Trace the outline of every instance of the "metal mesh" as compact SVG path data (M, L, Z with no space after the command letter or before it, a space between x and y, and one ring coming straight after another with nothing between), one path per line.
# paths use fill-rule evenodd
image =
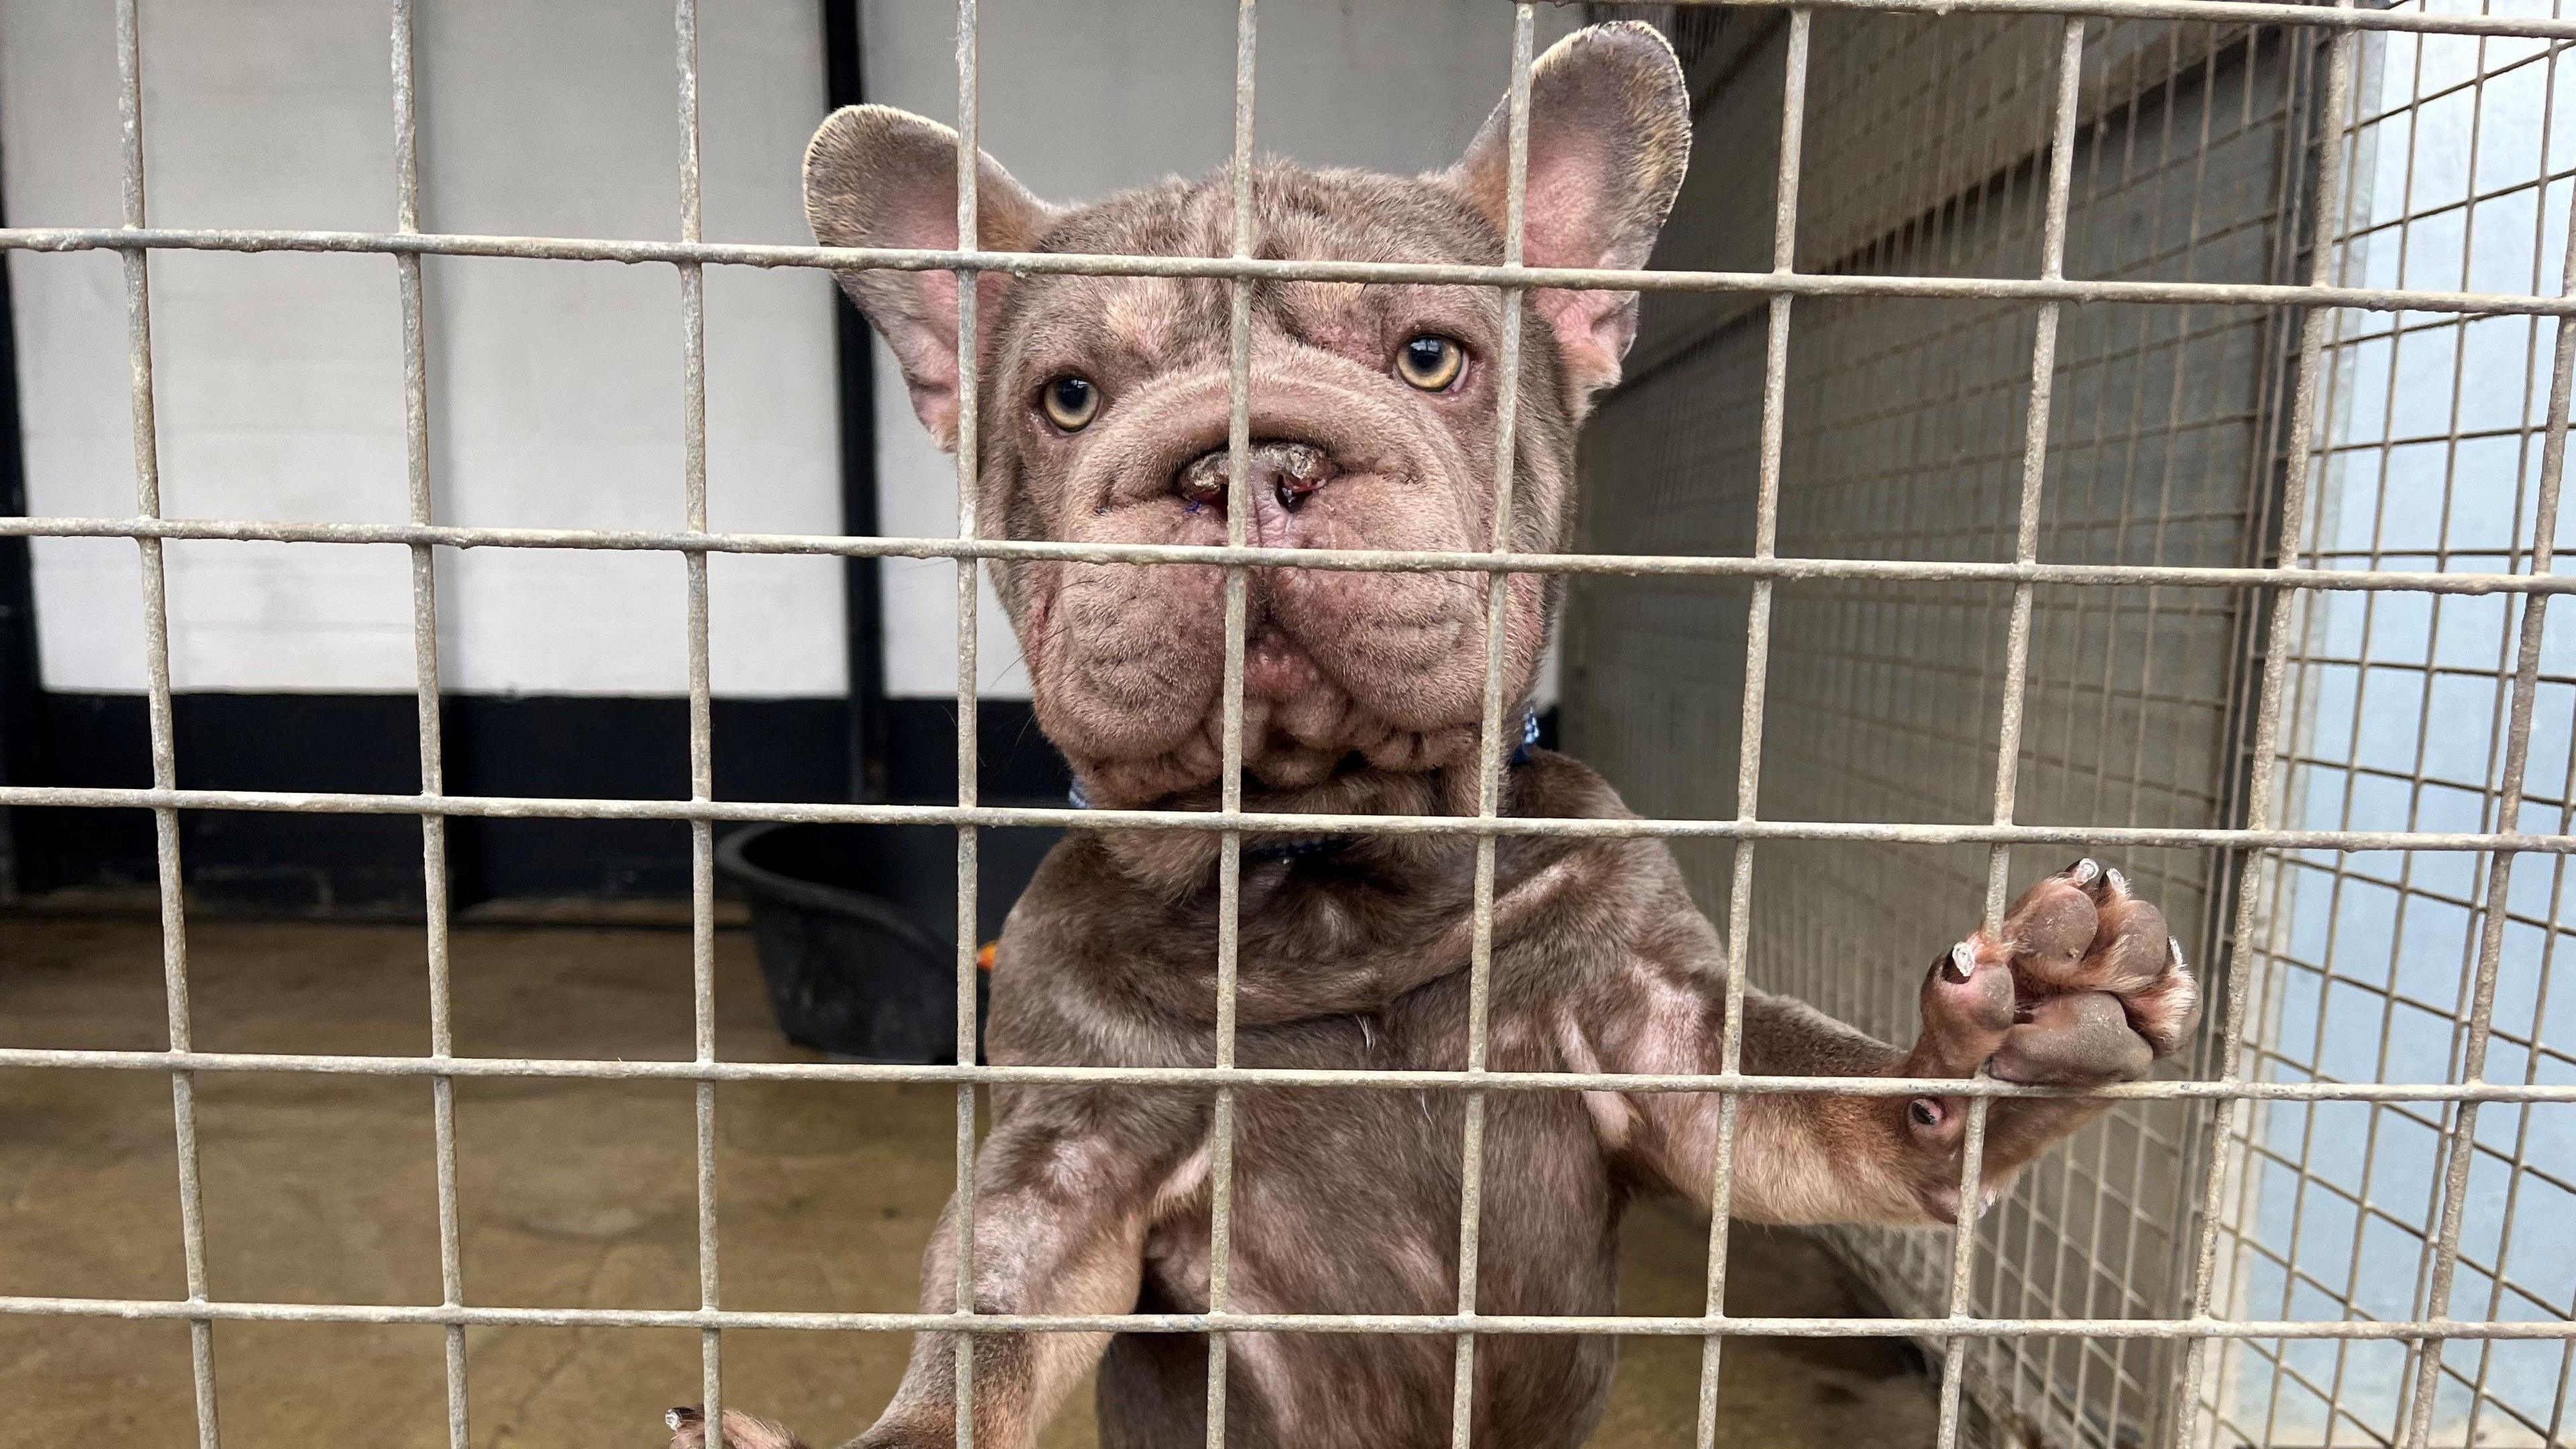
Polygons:
M2227 1227L2227 1287L2235 1310L2370 1320L2437 1306L2494 1318L2565 1317L2576 1302L2576 1265L2565 1223L2576 1202L2576 1143L2564 1124L2520 1109L2262 1107L2225 1144L2241 1172ZM2558 863L2295 852L2263 861L2270 911L2256 942L2265 996L2246 1033L2261 1075L2283 1080L2375 1080L2436 1073L2551 1082L2576 1077L2576 1016L2548 979L2566 920ZM2576 722L2563 619L2542 627L2501 600L2380 601L2359 609L2327 595L2308 601L2284 634L2292 665L2276 772L2289 819L2341 823L2516 819L2528 827L2567 829L2570 724ZM2327 567L2548 568L2546 469L2550 339L2515 321L2334 313L2329 322L2323 404L2298 460L2312 474L2307 530ZM2576 170L2576 66L2557 47L2411 35L2364 47L2348 111L2332 119L2353 183L2331 224L2340 276L2509 277L2536 290L2563 288L2567 196ZM2237 1438L2340 1442L2393 1440L2426 1418L2448 1443L2559 1444L2568 1428L2567 1344L2405 1352L2285 1343L2230 1345L2217 1390L2218 1424ZM2540 647L2513 690L2521 631Z
M2258 562L2284 434L2283 314L2250 309L2096 307L2067 318L2056 339L2050 402L2031 402L2038 319L2027 306L1828 298L1802 309L1789 341L1779 548L1804 555L1993 560L2016 548L2028 418L2047 435L2039 553L2051 559L2160 565ZM1770 602L1656 579L1583 579L1568 606L1566 738L1643 809L1715 814L1751 792L1704 763L1740 748L1747 699L1764 692L1766 806L1802 818L1973 819L1995 793L1994 723L2013 683L2012 596L1994 585L1893 586L1855 581L1800 589L1770 610L1776 662L1759 683L1707 661ZM1925 20L1824 13L1815 21L1799 267L1848 274L2030 275L2045 263L2058 27L2023 17ZM2100 27L2076 95L2067 267L2089 278L2290 281L2302 270L2320 53L2307 35L2217 23ZM2024 819L2188 826L2238 819L2246 597L2124 587L2038 592L2017 773ZM1635 374L1588 437L1584 548L1750 552L1763 475L1764 341L1783 321L1724 304L1661 314ZM2189 1311L2188 1184L2210 1124L2181 1103L2139 1104L2110 1116L2023 1178L1978 1233L1977 1311L2158 1318ZM1764 982L1889 1037L1909 1032L1927 922L1956 914L1985 878L1983 853L1790 841L1753 893L1750 966ZM2461 436L2504 464L2472 475L2481 524L2521 519L2523 543L2444 551L2438 463L2409 500L2420 542L2330 558L2338 568L2526 568L2547 385L2536 323L2417 319L2434 337L2509 327L2511 352L2462 390L2455 343L2406 381L2444 398L2512 383ZM2172 1430L2174 1354L2153 1342L1981 1344L1964 1382L2001 1436L2051 1443L2153 1443ZM1694 76L1724 74L1703 134L1775 131L1780 92L1762 80L1799 40L1775 20L1737 13L1685 32ZM1665 257L1690 264L1746 265L1770 180L1733 167L1685 201ZM2121 858L2207 956L2223 943L2224 854L2132 849ZM2454 666L2480 721L2463 788L2494 793L2509 664L2502 599L2431 604L2474 614L2483 652ZM1851 1229L1834 1241L1901 1312L1936 1312L1952 1275L1949 1255L1923 1236ZM2537 176L2501 177L2480 170L2480 206L2516 210L2519 272L2479 255L2476 277L2555 291L2537 247L2562 237L2565 197L2539 205ZM2444 1442L2546 1433L2564 1345L2539 1345L2522 1373L2520 1414L2443 1405ZM2344 281L2401 282L2388 233L2405 213L2356 183ZM2543 128L2552 47L2436 36L2533 83L2498 127ZM2488 1307L2564 1318L2576 1293L2570 1254L2525 1248L2535 1267ZM2376 1353L2371 1443L2394 1441L2405 1346L2293 1345L2321 1362ZM2332 811L2294 795L2287 818L2315 826L2482 824L2473 792L2466 811ZM2405 283L2461 286L2470 253L2454 195L2435 263L2416 242ZM2457 905L2443 926L2453 988L2472 949L2471 856L2438 866ZM2327 1433L2322 1413L2273 1425L2223 1416L2219 1428L2249 1443L2313 1442ZM2302 1218L2295 1205L2250 1235L2247 1204L2231 1203L2227 1232L2279 1258ZM2463 135L2480 115L2476 62L2455 55L2443 86ZM1682 857L1704 903L1729 899L1725 853L1693 843ZM2268 1284L2261 1302L2284 1319L2362 1314L2349 1282L2321 1312ZM2524 994L2536 991L2552 897L2530 889ZM2457 990L2424 1007L2442 1032L2414 1075L2444 1075ZM2417 42L2372 37L2360 54L2371 78ZM2338 594L2309 612L2366 618L2392 601ZM2368 541L2371 499L2345 486L2315 496L2359 517ZM2388 1026L2363 1020L2343 1038L2365 1060ZM2433 1230L2421 1193L2404 1217L2420 1248ZM2421 1123L2425 1164L2439 1123L2421 1108L2388 1108ZM2270 1061L2280 1028L2265 1019L2248 1039ZM2364 145L2405 92L2361 115ZM2431 615L2417 607L2411 659L2423 660ZM2283 717L2311 732L2304 686ZM2281 1104L2270 1121L2346 1110ZM2364 448L2343 427L2327 445L2338 458ZM2544 1042L2527 1080L2556 1077ZM2339 728L2357 724L2347 668ZM2029 851L2017 875L2063 863ZM2323 872L2363 857L2313 852ZM2384 355L2369 382L2396 387ZM2280 1356L2248 1341L2230 1355Z
M2015 549L2035 318L2026 306L1833 298L1806 310L1790 340L1782 545L1800 554L1988 560ZM1825 15L1810 90L1819 196L1801 265L1850 272L2010 276L2040 265L2058 27L2037 19L1924 20ZM2266 312L2097 307L2066 320L2057 341L2039 551L2049 558L2137 564L2238 564L2266 451ZM1766 785L1775 808L1806 818L1974 817L1995 794L1993 732L2014 599L1994 586L1849 584L1803 589L1776 610ZM2272 280L2271 239L2290 173L2291 57L2280 32L2178 24L2131 27L2087 51L2066 221L2072 266L2088 277ZM2224 737L2234 699L2238 597L2126 588L2042 590L2032 602L2030 675L2018 772L2023 813L2036 819L2209 827L2226 821ZM2141 1105L2105 1119L2024 1179L1980 1229L1975 1300L1982 1311L2166 1317L2185 1301L2177 1247L2192 1121L2179 1104ZM1799 843L1755 893L1752 965L1766 983L1891 1038L1911 1030L1926 920L1955 915L1985 882L1985 853ZM1680 398L1751 394L1756 317L1737 317L1684 344L1604 411L1586 479L1590 547L1726 547L1748 509L1743 486L1756 440L1731 418L1676 411ZM1586 581L1571 612L1568 741L1644 804L1663 805L1715 740L1641 738L1621 727L1642 692L1652 714L1717 727L1739 715L1738 678L1678 667L1671 651L1740 629L1706 595L1677 630L1674 588ZM2171 1355L2144 1345L1985 1345L1966 1380L1990 1413L2031 1421L2049 1440L2114 1443L2162 1424ZM1836 1242L1900 1309L1936 1312L1948 1280L1947 1255L1918 1235L1849 1230ZM2207 956L2212 853L2130 850L2120 860ZM1685 856L1710 900L1718 864L1705 846ZM1828 143L1878 168L1824 169ZM2064 863L2033 851L2019 875Z
M2554 1354L2561 1401L2575 1323L2462 1224L2493 1142L2517 1190L2551 1170L2526 1147L2576 1102L2537 1011L2499 1003L2507 903L2550 936L2557 863L2576 845L2565 815L2317 813L2327 655L2247 641L2323 638L2309 626L2356 604L2364 615L2449 598L2457 610L2521 601L2519 642L2465 668L2498 700L2488 710L2498 766L2486 799L2565 795L2563 769L2533 793L2526 762L2541 691L2576 313L2560 273L2383 275L2342 264L2360 245L2305 249L2299 217L2378 216L2342 129L2312 156L2300 129L2313 88L2324 116L2370 100L2389 55L2492 43L2501 56L2576 41L2576 21L2421 11L2153 0L1826 0L1688 13L1703 104L1760 107L1767 79L1737 87L1707 69L1727 53L1743 76L1770 76L1770 156L1705 160L1693 186L1770 179L1749 241L1696 270L1520 267L1531 11L1516 5L1510 39L1511 201L1503 266L1266 261L1251 257L1248 168L1237 164L1234 254L1217 259L708 245L698 240L694 0L676 0L680 242L417 233L410 4L391 0L398 229L391 233L154 230L145 208L137 0L116 0L125 163L123 225L0 229L0 248L116 251L128 298L137 506L133 517L0 519L0 533L133 539L141 561L153 782L147 789L0 787L0 805L148 808L156 819L170 1050L0 1050L0 1066L166 1073L173 1084L186 1297L152 1300L0 1296L0 1313L175 1319L189 1323L200 1444L216 1445L216 1321L408 1322L446 1325L450 1443L468 1442L463 1328L471 1323L691 1327L701 1332L705 1401L720 1404L722 1330L959 1330L958 1400L971 1403L971 1334L1094 1330L1211 1335L1211 1443L1223 1438L1225 1331L1430 1333L1457 1339L1453 1442L1467 1444L1476 1333L1610 1333L1698 1337L1707 1344L1698 1443L1714 1438L1719 1349L1728 1336L1909 1334L1942 1342L1941 1449L1960 1442L1971 1398L2006 1430L2197 1442L2239 1432L2248 1365L2389 1350L2414 1366L2404 1442L2455 1433L2420 1386L2464 1381L2495 1423L2526 1411L2511 1356ZM1498 1072L1483 1068L1495 839L1498 835L1663 836L1734 843L1724 893L1694 857L1736 959L1890 1035L1910 1028L1878 962L1980 893L1990 925L2016 872L2015 847L2117 851L2203 938L2227 947L2209 1049L2194 1076L2103 1089L2130 1106L2036 1169L1977 1233L1849 1241L1900 1294L1905 1317L1733 1318L1722 1311L1730 1148L1737 1096L1751 1091L1967 1095L1963 1200L1975 1201L1987 1103L2035 1091L1980 1079L1774 1078L1740 1072L1739 1009L1709 1076ZM1229 539L1219 548L1077 546L988 540L962 486L956 539L714 534L706 530L702 274L706 265L986 270L1228 278L1234 297ZM1509 474L1490 550L1442 555L1244 548L1249 286L1281 278L1487 284L1504 290L1507 338L1527 287L1641 288L1689 335L1665 327L1604 419L1588 468L1606 498L1664 486L1695 531L1602 537L1580 555L1508 556ZM428 254L657 264L679 276L686 529L677 533L488 529L431 516L419 258ZM411 514L403 525L160 517L149 326L153 250L332 251L390 255L403 305ZM982 558L1217 563L1229 568L1224 785L1216 812L983 807L976 800L973 604ZM439 779L436 550L480 546L673 552L687 577L691 790L686 801L461 797ZM954 558L959 594L959 795L955 806L779 805L713 799L706 556L719 552ZM279 794L177 784L161 556L166 539L393 545L409 551L423 788L415 795ZM1283 817L1240 808L1243 570L1252 566L1484 571L1489 594L1480 807L1473 817ZM840 820L954 825L959 838L959 1061L951 1067L715 1060L712 1026L712 827L718 820ZM609 1062L454 1055L449 1034L443 820L459 815L688 820L697 1048L690 1060ZM422 1056L283 1055L195 1051L190 1040L179 812L208 809L415 815L423 822L432 1033ZM1222 831L1218 1052L1208 1068L973 1066L976 832L1009 824ZM1466 1071L1286 1071L1236 1068L1231 993L1241 832L1468 833L1478 840ZM944 1081L957 1086L957 1306L952 1313L750 1313L720 1306L711 1102L724 1080ZM455 1077L678 1078L696 1083L700 1304L662 1309L497 1308L470 1301L453 1206ZM1216 1104L1211 1305L1208 1314L977 1315L970 1294L977 1086L1147 1082L1209 1088ZM436 1305L235 1303L210 1298L204 1274L192 1083L200 1071L394 1075L428 1079L437 1126L442 1300ZM1484 1093L1583 1089L1718 1092L1721 1132L1708 1312L1698 1316L1531 1317L1477 1312L1475 1275ZM1337 1316L1227 1310L1232 1091L1433 1087L1466 1093L1460 1290L1455 1312ZM2546 405L2513 428L2529 543L2484 552L2373 546L2358 556L2329 527L2355 500L2335 406L2378 321L2393 313L2428 335L2496 323L2552 337ZM2483 901L2446 1061L2393 1060L2379 1074L2287 1069L2273 983L2366 969L2302 951L2287 873L2362 852L2448 863L2398 878L2427 903L2437 874ZM2265 1241L2232 1169L2280 1140L2275 1122L2331 1110L2433 1124L2443 1171L2421 1233L2424 1289L2382 1314L2347 1292L2334 1311L2302 1317L2240 1287ZM1501 574L1549 571L1595 589L1575 618L1571 732L1600 732L1613 774L1660 769L1640 820L1503 819ZM1620 701L1636 732L1614 746L1586 702L1607 702L1595 650L1747 641L1742 671L1686 668L1708 691ZM976 237L974 0L959 0L960 237ZM1235 159L1250 156L1256 11L1239 0ZM1685 410L1720 435L1621 422L1700 376ZM976 471L975 349L961 349L960 481ZM2547 901L2508 884L2517 854L2540 854ZM1761 753L1776 652L1781 746ZM1515 359L1507 351L1499 455L1509 458ZM2276 436L2300 441L2271 501ZM960 338L972 339L976 288L960 287ZM2428 792L2442 773L2420 761L2408 780Z

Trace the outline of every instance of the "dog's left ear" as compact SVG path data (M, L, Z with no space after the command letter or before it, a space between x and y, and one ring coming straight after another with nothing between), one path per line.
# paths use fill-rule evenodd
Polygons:
M1531 78L1523 260L1529 266L1626 269L1643 266L1681 185L1690 150L1691 116L1685 80L1671 46L1658 31L1640 22L1618 22L1581 29L1550 48L1536 63ZM1552 326L1577 399L1615 383L1637 328L1637 292L1540 290L1529 299ZM1509 157L1509 101L1488 118L1464 156L1446 175L1500 232L1505 228Z

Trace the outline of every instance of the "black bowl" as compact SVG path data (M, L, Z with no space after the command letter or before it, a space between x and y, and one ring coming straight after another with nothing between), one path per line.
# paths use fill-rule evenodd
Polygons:
M734 832L718 843L717 866L749 903L759 961L779 1026L791 1040L837 1057L885 1063L952 1063L957 1059L956 832L948 826L764 824ZM987 829L978 832L977 922L979 943L997 937L1004 917L1060 831ZM979 972L977 989L979 1042L984 982Z

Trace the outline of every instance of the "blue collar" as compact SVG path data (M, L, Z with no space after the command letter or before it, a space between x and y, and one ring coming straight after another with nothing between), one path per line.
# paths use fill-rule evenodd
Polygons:
M1261 863L1291 860L1334 852L1356 843L1356 836L1317 837L1249 847L1242 852L1246 863ZM1508 760L1510 766L1519 766L1529 761L1539 738L1539 725L1536 710L1524 711L1521 738ZM1090 809L1094 806L1077 778L1068 790L1069 802L1077 809Z

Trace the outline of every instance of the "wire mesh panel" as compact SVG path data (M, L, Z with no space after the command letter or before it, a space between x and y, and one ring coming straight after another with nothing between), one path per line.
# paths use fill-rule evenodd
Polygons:
M953 1331L959 1444L971 1443L978 1335L1073 1332L1206 1335L1210 1443L1224 1440L1229 1333L1430 1334L1454 1343L1453 1444L1474 1440L1477 1341L1485 1334L1674 1335L1705 1343L1699 1443L1709 1444L1726 1337L1909 1335L1942 1345L1941 1449L1972 1422L2036 1442L2463 1442L2560 1436L2571 1345L2568 993L2549 995L2576 679L2544 624L2564 451L2576 315L2555 256L2572 188L2558 67L2576 29L2566 18L2174 0L1850 0L1681 14L1704 157L1656 271L1523 267L1532 10L1497 5L1493 52L1509 83L1508 199L1500 266L1276 259L1251 234L1255 5L1239 0L1229 254L1163 257L977 250L977 11L958 5L958 251L704 244L698 238L696 5L675 4L678 242L418 233L409 3L393 3L396 232L154 230L145 206L137 0L118 0L123 224L0 230L0 248L118 253L127 296L136 504L131 517L4 519L7 533L130 540L141 556L153 784L136 789L0 786L0 804L152 810L157 826L168 1050L0 1049L0 1067L165 1073L172 1085L186 1282L167 1300L0 1296L0 1313L185 1321L202 1446L216 1445L218 1322L425 1323L445 1329L449 1441L467 1443L467 1325L660 1326L698 1333L706 1408L721 1405L723 1330ZM2122 1108L2033 1172L1970 1233L1841 1239L1894 1302L1893 1319L1729 1317L1722 1290L1735 1107L1750 1093L1966 1098L1959 1201L1978 1202L1987 1106L2039 1089L1975 1080L1743 1072L1744 971L1733 972L1718 1072L1492 1071L1485 1057L1497 836L1673 837L1751 974L1886 1036L1905 1037L1927 922L2000 921L2007 882L2088 849L2114 856L2171 910L2222 989L2205 1052L2185 1076L2100 1090ZM728 265L1222 279L1231 300L1228 538L1222 547L1003 541L977 512L977 286L960 286L956 538L716 534L706 524L703 268ZM1489 285L1503 294L1497 458L1513 458L1520 307L1531 287L1656 291L1659 318L1593 440L1587 554L1514 554L1508 464L1485 548L1433 553L1247 547L1250 291L1281 280ZM422 255L666 264L676 272L684 530L490 529L432 517L419 297ZM163 518L154 419L150 256L168 249L381 253L403 304L411 510L401 525ZM654 551L684 556L692 769L686 798L628 801L448 795L439 776L436 550L474 547ZM958 797L955 805L745 804L713 794L706 560L714 552L949 558L958 573ZM403 547L412 562L422 790L382 796L184 789L176 767L161 556L168 539ZM1220 808L1100 812L985 806L976 801L977 577L987 558L1224 567L1227 629ZM944 824L958 832L958 1066L722 1062L713 1047L711 830L738 819ZM691 827L694 1052L672 1061L458 1056L448 1026L443 822L458 815L688 821ZM431 1030L419 1056L207 1052L192 1045L178 819L197 808L417 816L423 823ZM1243 808L1246 572L1282 567L1481 574L1487 611L1475 809L1437 816L1277 814ZM978 830L1011 824L1219 834L1214 1057L1208 1066L974 1064ZM722 1306L711 1106L724 1081L936 1081L956 1088L955 1296L921 1313L750 1312ZM1462 835L1476 842L1464 1071L1246 1068L1234 1058L1239 881L1245 832ZM431 1082L443 1268L437 1304L235 1302L209 1292L196 1170L195 1078L204 1071L399 1076ZM688 1080L694 1086L699 1303L654 1309L478 1304L457 1252L455 1077ZM1188 1089L1210 1101L1210 1300L1204 1313L979 1313L974 1289L977 1091L991 1085ZM1490 1314L1477 1305L1484 1110L1492 1092L1714 1092L1720 1101L1708 1311L1676 1316ZM1456 1091L1464 1100L1457 1300L1441 1312L1324 1315L1234 1310L1228 1295L1236 1092ZM1575 577L1567 735L1632 793L1640 818L1514 818L1503 813L1505 578L1524 570Z
M1825 16L1818 18L1801 268L1850 274L2027 275L2038 267L2059 27L2039 18ZM1837 297L1803 307L1791 335L1780 548L1799 555L1964 560L2012 557L2036 316L2027 305ZM2275 320L2263 310L2094 307L2068 317L2057 342L2040 551L2062 561L2231 565L2246 561L2275 393ZM2275 29L2176 24L2117 27L2087 52L2066 229L2070 272L2119 278L2270 280L2278 275L2303 53ZM2012 601L2008 588L1841 582L1793 591L1776 608L1764 809L1806 819L1975 819L1995 793L1994 729ZM2122 588L2039 591L2018 779L2024 819L2181 826L2223 824L2241 601L2222 594ZM2108 1118L2023 1182L1979 1230L1979 1310L2086 1316L2167 1316L2184 1301L2180 1241L2194 1113L2144 1103ZM1741 598L1665 581L1582 580L1568 619L1568 740L1647 808L1728 811L1736 803L1697 762L1733 748L1742 676L1703 661L1743 626ZM1763 319L1739 308L1656 333L1657 360L1607 408L1589 444L1587 548L1742 550L1755 438L1744 416L1694 403L1758 397ZM1947 943L1930 934L1983 888L1984 851L1785 843L1757 877L1750 962L1759 980L1888 1037L1910 1032L1923 961ZM2170 1354L2138 1344L2064 1341L2045 1347L1987 1344L1969 1361L1980 1403L2057 1441L2136 1442L2163 1423ZM1919 1235L1850 1231L1837 1237L1900 1310L1935 1311L1949 1277L1946 1251ZM2152 889L2199 958L2211 943L2212 856L2198 851L2125 851L2119 865ZM1723 900L1724 850L1700 845L1685 854L1707 901ZM1756 200L1709 188L1684 201L1721 217ZM2064 864L2032 851L2016 875ZM1729 40L1777 50L1775 33Z
M2265 1104L2228 1144L2241 1174L2226 1226L2231 1312L2364 1320L2411 1316L2447 1292L2453 1313L2520 1319L2565 1317L2576 1304L2576 1143L2564 1121L2510 1107L2484 1108L2471 1126L2432 1104ZM2492 1079L2576 1081L2576 999L2550 979L2564 932L2562 870L2533 860L2503 879L2486 858L2298 851L2266 861L2267 912L2256 943L2262 1003L2244 1038L2265 1079L2371 1082L2464 1073L2479 1052ZM2284 628L2292 668L2278 772L2288 820L2335 826L2568 828L2569 733L2576 716L2567 619L2548 620L2530 712L2529 760L2515 791L2506 749L2520 611L2511 599L2357 598L2315 595ZM2327 568L2532 569L2552 339L2522 320L2344 312L2330 321L2326 404L2299 451L2313 478L2308 529ZM2353 182L2329 230L2339 275L2391 285L2563 289L2570 176L2576 176L2576 67L2562 50L2531 41L2373 36L2361 46L2350 111L2331 120ZM2230 1344L2215 1395L2218 1442L2387 1443L2424 1417L2436 1443L2561 1443L2570 1422L2566 1344L2455 1346L2435 1358L2400 1343ZM2446 1190L2446 1160L2456 1140L2472 1141L2462 1191ZM2478 970L2491 912L2502 930L2489 981ZM2457 1237L2457 1277L2439 1283L2440 1244Z

